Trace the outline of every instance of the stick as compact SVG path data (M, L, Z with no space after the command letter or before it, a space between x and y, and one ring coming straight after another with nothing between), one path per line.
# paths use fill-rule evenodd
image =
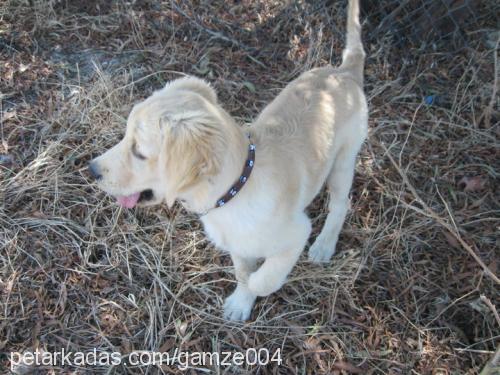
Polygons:
M498 284L500 284L500 280L485 264L481 259L474 251L462 238L457 230L456 230L433 211L420 197L414 188L409 181L406 175L401 169L395 161L392 156L384 145L380 144L384 149L390 160L402 178L404 183L406 184L410 191L418 202L424 207L424 211L419 210L411 206L410 207L415 210L420 212L433 219L441 225L453 235L456 239L462 246L476 261L483 269L486 274L493 280Z
M235 39L225 35L222 32L216 31L204 26L197 20L193 19L176 4L172 1L172 6L174 10L195 25L198 29L203 31L215 38L222 40L242 49L248 51L255 51L256 49L248 46L242 43Z
M500 357L500 345L499 345L493 357L489 363L484 367L480 374L481 375L494 375L499 373L500 369L498 365L499 365Z
M488 306L493 313L495 317L496 321L500 328L500 317L495 305L493 305L493 304L489 298L482 294L481 296L480 294L480 299Z

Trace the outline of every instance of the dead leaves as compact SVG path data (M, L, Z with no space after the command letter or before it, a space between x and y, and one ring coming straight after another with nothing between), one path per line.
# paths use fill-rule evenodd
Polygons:
M459 249L461 249L461 245L460 244L454 235L447 231L444 231L444 235L449 245L450 245L454 248Z
M342 361L338 361L333 363L333 367L339 370L342 370L352 374L362 374L366 372L364 371L358 367L355 366L348 362Z
M479 176L470 177L466 176L462 177L462 178L458 183L458 187L464 191L465 192L475 192L484 190L486 186L487 182L487 178L479 175Z

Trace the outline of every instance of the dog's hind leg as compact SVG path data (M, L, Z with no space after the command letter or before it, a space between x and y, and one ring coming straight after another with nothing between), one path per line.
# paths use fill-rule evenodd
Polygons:
M232 253L231 256L235 270L235 274L237 281L237 286L233 293L228 297L226 299L224 305L224 318L231 320L247 320L250 316L251 311L255 301L256 297L249 289L247 285L249 276L257 267L257 258L243 258Z
M345 145L339 152L336 157L331 171L327 179L327 186L329 190L330 197L328 207L329 211L322 230L309 250L309 259L314 262L327 262L334 255L339 234L344 222L349 205L349 193L352 183L354 173L355 163L358 148Z

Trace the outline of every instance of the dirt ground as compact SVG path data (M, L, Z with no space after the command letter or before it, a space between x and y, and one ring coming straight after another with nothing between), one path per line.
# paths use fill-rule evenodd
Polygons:
M464 29L460 42L441 37L427 43L389 29L379 32L380 17L367 8L363 14L366 61L366 89L370 107L370 135L360 155L353 187L351 207L333 260L325 266L312 265L303 254L284 288L271 296L259 299L249 322L235 323L222 320L222 300L235 286L230 259L205 240L199 220L179 207L124 210L90 183L85 162L120 140L131 106L182 73L206 78L218 92L220 102L241 123L248 123L290 81L309 68L339 61L344 38L345 2L215 1L71 1L4 0L0 2L0 374L9 373L12 352L41 351L120 352L125 362L132 351L243 352L252 347L279 354L281 361L258 365L195 365L187 371L168 365L62 365L42 367L17 366L16 373L64 374L103 373L126 374L186 373L243 374L479 374L497 350L500 341L499 294L499 228L498 5L495 0L476 2L480 23ZM326 196L323 192L308 208L314 227L311 243L326 217Z

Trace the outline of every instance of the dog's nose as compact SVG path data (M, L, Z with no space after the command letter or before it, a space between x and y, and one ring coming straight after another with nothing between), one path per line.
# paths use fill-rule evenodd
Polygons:
M99 180L102 179L102 175L96 163L94 162L90 162L88 166L89 171L92 176L95 180Z

